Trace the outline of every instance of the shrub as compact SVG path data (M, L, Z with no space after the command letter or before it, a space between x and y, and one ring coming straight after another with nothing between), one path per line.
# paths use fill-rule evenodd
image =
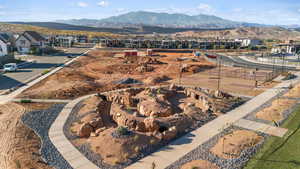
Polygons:
M47 70L43 71L42 75L48 74L50 71L51 70Z
M19 102L24 103L32 103L32 101L33 100L23 99Z
M125 127L123 126L121 126L117 128L117 133L120 135L128 135L129 134L129 130Z

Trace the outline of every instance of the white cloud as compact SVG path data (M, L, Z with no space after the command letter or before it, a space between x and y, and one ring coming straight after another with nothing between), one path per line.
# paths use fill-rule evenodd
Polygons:
M105 7L106 7L110 4L109 3L108 1L100 1L98 4L98 6Z
M214 13L215 11L213 7L208 4L202 3L198 5L197 9L202 10L199 12L204 13Z
M79 2L76 4L80 7L84 7L83 8L88 6L88 4L84 2Z

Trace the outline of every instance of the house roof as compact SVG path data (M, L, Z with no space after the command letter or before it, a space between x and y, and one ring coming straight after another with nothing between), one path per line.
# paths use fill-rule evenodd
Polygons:
M39 41L45 41L46 39L38 33L34 31L26 31L23 33L23 37L24 35L27 39L31 39L25 36L29 36L27 35L31 36L34 40Z
M10 39L10 36L8 34L4 33L0 33L0 38L3 42L8 43Z
M0 35L0 41L5 42L3 43L8 43L3 39Z

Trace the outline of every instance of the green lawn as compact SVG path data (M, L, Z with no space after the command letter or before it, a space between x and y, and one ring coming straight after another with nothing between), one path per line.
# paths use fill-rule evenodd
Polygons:
M244 169L300 169L300 112L300 107L298 107L289 118L282 126L282 127L290 129L284 138L273 137L269 137L265 143L262 148L248 163Z

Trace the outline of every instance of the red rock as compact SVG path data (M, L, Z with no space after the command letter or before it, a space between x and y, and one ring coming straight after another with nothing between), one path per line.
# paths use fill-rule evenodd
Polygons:
M86 137L86 138L90 137L90 136L93 131L93 127L88 123L84 123L80 128L78 133L79 137Z

